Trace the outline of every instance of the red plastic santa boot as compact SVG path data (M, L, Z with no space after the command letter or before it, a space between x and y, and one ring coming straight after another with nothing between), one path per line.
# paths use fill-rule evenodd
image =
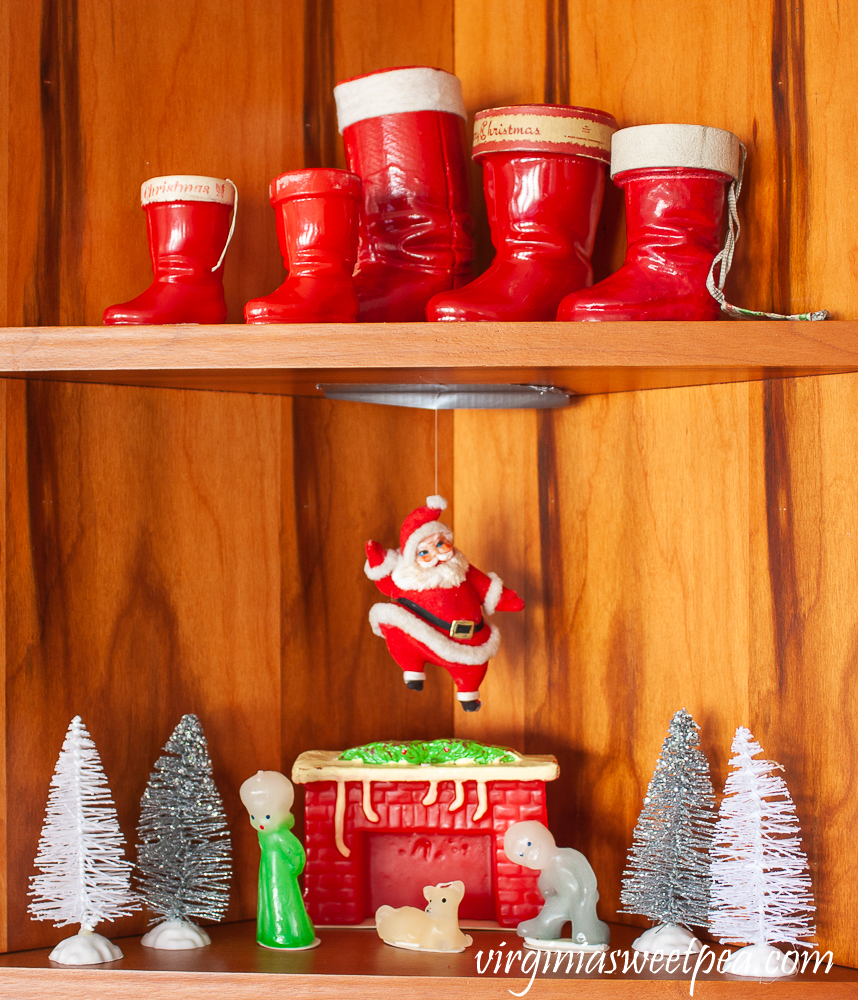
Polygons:
M611 173L616 184L624 189L628 248L622 268L589 290L569 295L559 306L557 320L714 320L720 317L721 307L707 289L707 275L722 245L727 185L739 176L740 141L729 131L696 125L666 124L639 126L618 131L613 138Z
M357 242L357 222L361 183L357 176L344 170L319 168L294 171L280 175L270 183L270 200L277 213L277 232L280 248L289 277L274 293L247 303L244 312L247 323L354 322L357 316L358 304L352 274L355 265Z
M233 231L236 190L232 180L190 175L173 175L154 178L144 183L141 190L142 206L146 212L149 247L154 279L149 288L131 301L108 307L102 315L105 325L137 325L191 323L210 324L223 323L228 316L223 287L223 260Z
M427 308L428 320L553 320L560 300L569 292L592 284L591 256L603 194L612 134L617 126L612 116L594 109L551 105L527 105L481 111L475 118L474 159L482 163L484 188L492 239L497 251L494 261L483 275L461 290L433 297Z
M427 66L383 70L339 83L334 89L339 127L343 135L348 168L361 177L363 190L356 282L361 321L425 321L425 304L434 293L458 287L470 279L473 254L472 226L469 209L464 123L465 113L459 79L450 73Z

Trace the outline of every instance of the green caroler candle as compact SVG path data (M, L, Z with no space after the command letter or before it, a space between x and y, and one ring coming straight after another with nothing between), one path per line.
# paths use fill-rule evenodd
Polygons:
M298 880L305 863L304 847L291 831L295 821L290 811L294 796L292 784L284 775L273 771L260 771L242 784L240 791L241 799L248 811L251 823L258 832L261 855L259 872L257 916L257 942L268 948L298 950L312 948L320 943L305 909Z

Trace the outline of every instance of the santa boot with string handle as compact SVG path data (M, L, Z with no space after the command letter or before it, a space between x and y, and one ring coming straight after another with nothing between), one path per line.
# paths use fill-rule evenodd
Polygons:
M715 320L722 311L732 317L808 320L826 319L825 311L788 316L737 309L726 302L723 289L738 234L737 201L746 151L736 136L725 130L696 125L668 124L631 127L614 133L611 157L611 177L625 192L628 249L621 269L591 288L568 295L559 306L557 320L621 321L626 320ZM722 247L725 209L729 218L726 241ZM717 286L713 276L717 265L721 265Z
M223 286L223 261L234 231L237 203L237 189L231 180L198 175L171 175L150 179L141 186L141 204L146 212L149 248L154 280L145 291L130 301L108 307L102 316L104 325L195 324L218 324L226 321L227 311Z

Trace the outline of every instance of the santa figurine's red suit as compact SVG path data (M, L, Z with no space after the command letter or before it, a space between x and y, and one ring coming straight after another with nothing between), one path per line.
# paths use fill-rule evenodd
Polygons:
M497 611L522 611L525 602L493 573L487 574L469 564L463 553L454 548L452 530L437 519L448 504L441 496L429 496L425 506L419 507L405 518L401 530L399 550L386 549L374 541L367 542L365 573L391 601L374 605L368 615L374 633L385 639L389 652L403 670L405 683L411 689L422 690L427 662L447 669L456 684L457 698L466 712L480 709L479 689L490 659L500 647L500 632L483 618Z

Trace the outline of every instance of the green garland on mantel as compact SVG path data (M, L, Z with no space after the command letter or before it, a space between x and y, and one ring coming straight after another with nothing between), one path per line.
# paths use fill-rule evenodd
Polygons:
M515 763L521 759L520 755L508 748L482 744L476 741L456 739L437 739L429 741L416 740L403 742L389 741L375 742L345 750L338 758L343 761L358 760L365 764L377 764L404 763L412 765L438 765L462 763L481 765Z

